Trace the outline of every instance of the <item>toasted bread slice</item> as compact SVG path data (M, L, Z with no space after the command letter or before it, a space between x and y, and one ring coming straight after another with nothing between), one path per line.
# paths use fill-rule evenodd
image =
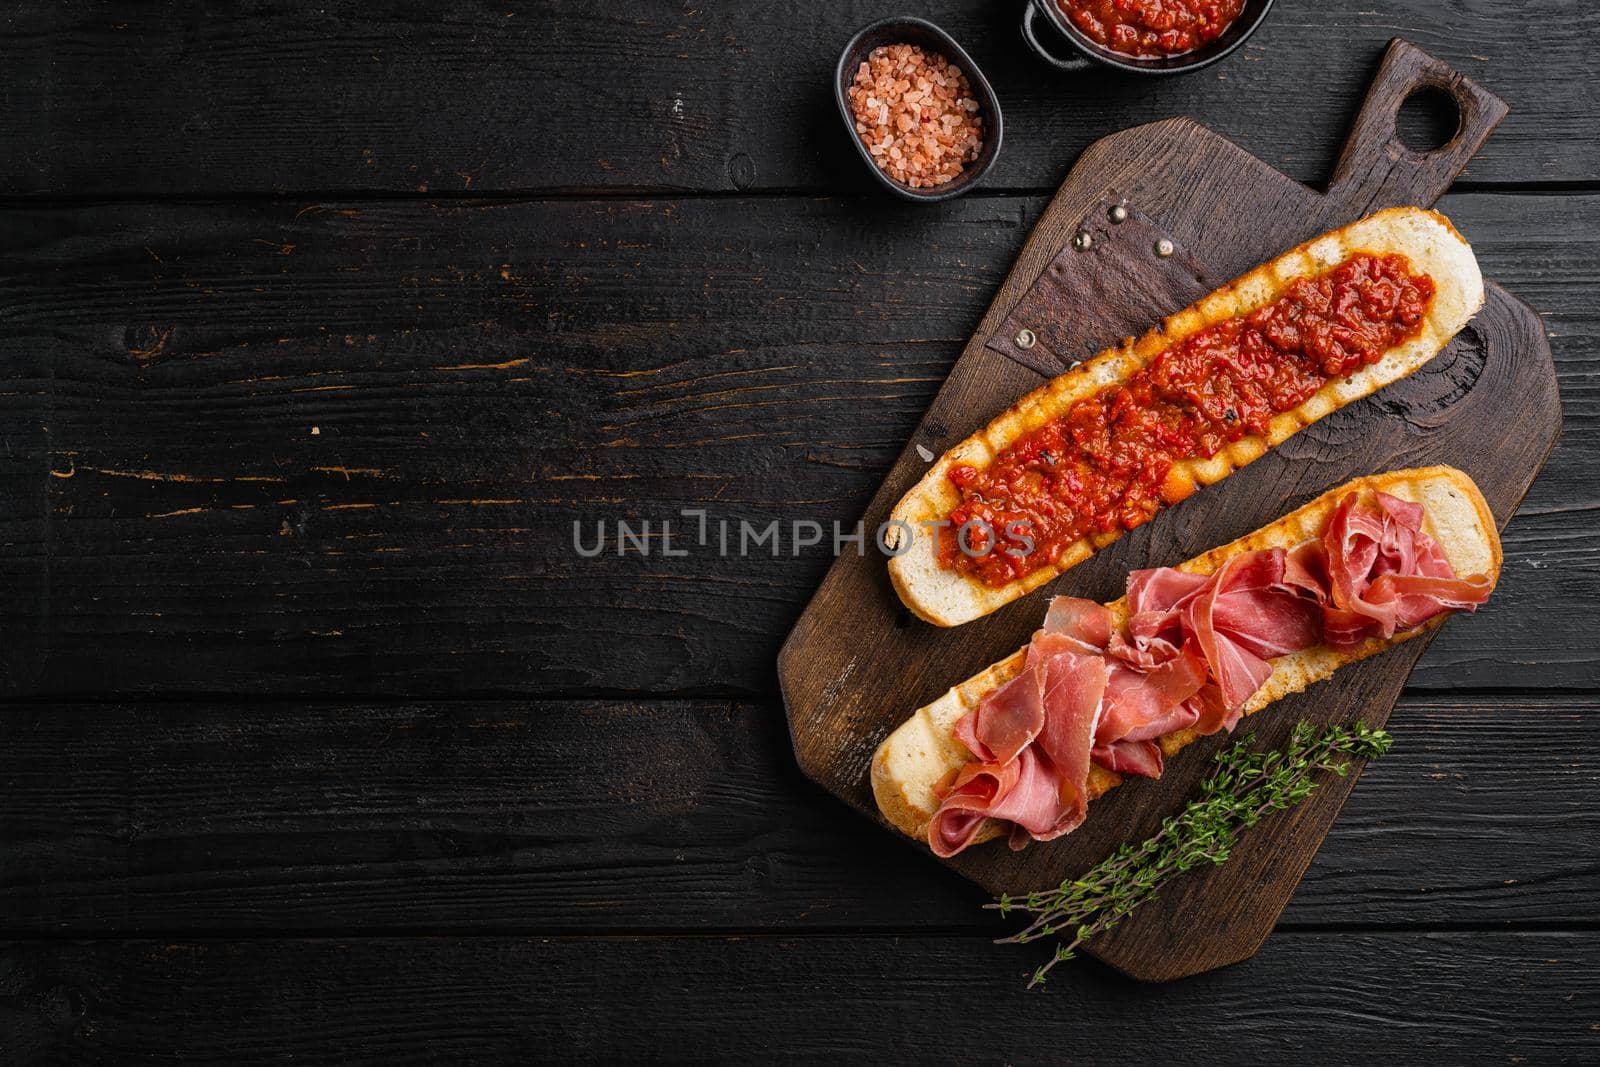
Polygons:
M936 540L918 524L945 519L962 499L947 474L957 463L985 468L1000 452L1027 433L1066 413L1074 403L1132 375L1169 347L1214 324L1254 311L1278 299L1295 280L1324 274L1353 255L1401 253L1435 282L1435 295L1419 335L1347 379L1332 381L1297 408L1275 417L1267 436L1246 436L1209 459L1175 464L1163 490L1167 500L1181 500L1200 486L1215 483L1323 416L1410 374L1436 356L1481 307L1485 296L1480 272L1470 246L1441 214L1416 207L1385 210L1312 240L1241 277L1171 317L1143 337L1104 352L1028 394L983 429L947 451L895 507L890 516L915 532L908 550L888 562L892 583L906 606L929 623L949 627L976 619L1052 580L1120 536L1115 532L1086 538L1067 548L1056 562L997 589L937 562Z
M1443 466L1397 471L1355 479L1256 531L1180 565L1178 569L1199 574L1212 574L1228 559L1244 551L1295 545L1321 535L1339 500L1353 490L1370 488L1425 505L1424 530L1439 543L1458 576L1484 575L1496 582L1503 558L1494 517L1474 482L1461 471ZM985 694L1014 677L1024 665L1026 646L916 711L877 748L869 769L876 801L886 820L910 836L923 838L939 805L934 788L950 772L973 758L954 734L955 725ZM1428 632L1442 623L1448 614L1387 640L1372 638L1355 650L1343 653L1320 645L1272 660L1273 674L1243 708L1246 715L1332 675L1336 669ZM1091 797L1098 797L1121 782L1120 775L1092 766L1089 783ZM1164 755L1171 757L1198 736L1187 728L1159 739ZM1108 604L1120 623L1127 620L1126 598ZM975 844L996 836L1001 830L992 823L975 839Z

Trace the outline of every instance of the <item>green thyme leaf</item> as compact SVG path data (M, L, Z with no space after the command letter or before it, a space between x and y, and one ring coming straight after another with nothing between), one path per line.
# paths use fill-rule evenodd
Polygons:
M1200 865L1225 863L1241 834L1267 816L1300 803L1317 790L1317 773L1348 774L1352 758L1371 759L1388 752L1393 740L1387 732L1358 722L1352 727L1330 727L1321 731L1307 720L1296 724L1284 749L1254 752L1255 733L1244 734L1217 754L1215 769L1186 808L1163 821L1156 833L1139 844L1127 842L1083 876L1063 881L1057 888L1030 893L1023 902L1005 894L987 906L1008 915L1014 909L1034 916L1027 928L997 942L1023 944L1071 927L1074 940L1059 943L1052 958L1035 971L1028 988L1044 984L1052 967L1074 957L1079 946L1108 931L1177 876Z

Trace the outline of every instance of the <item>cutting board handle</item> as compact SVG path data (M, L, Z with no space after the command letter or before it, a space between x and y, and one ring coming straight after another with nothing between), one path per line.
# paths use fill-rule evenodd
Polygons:
M1504 101L1408 41L1393 39L1342 151L1328 190L1329 200L1351 219L1383 208L1406 205L1431 206L1449 187L1509 110ZM1397 121L1401 105L1416 92L1437 90L1452 99L1459 115L1458 130L1446 144L1429 152L1417 152L1406 145L1398 136Z

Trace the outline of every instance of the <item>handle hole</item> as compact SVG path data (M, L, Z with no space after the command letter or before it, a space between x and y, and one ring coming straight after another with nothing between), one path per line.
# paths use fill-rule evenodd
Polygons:
M1402 143L1413 152L1420 154L1435 152L1449 144L1460 131L1463 117L1460 107L1452 94L1436 86L1425 86L1413 92L1403 101L1396 119L1397 134Z

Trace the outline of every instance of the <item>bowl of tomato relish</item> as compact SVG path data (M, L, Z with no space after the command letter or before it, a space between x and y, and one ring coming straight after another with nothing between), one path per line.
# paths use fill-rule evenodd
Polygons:
M1218 62L1239 47L1260 26L1273 6L1273 0L1031 0L1023 12L1022 34L1029 47L1044 60L1062 71L1075 72L1101 67L1148 75L1171 75L1191 72ZM1053 32L1040 33L1046 22Z

